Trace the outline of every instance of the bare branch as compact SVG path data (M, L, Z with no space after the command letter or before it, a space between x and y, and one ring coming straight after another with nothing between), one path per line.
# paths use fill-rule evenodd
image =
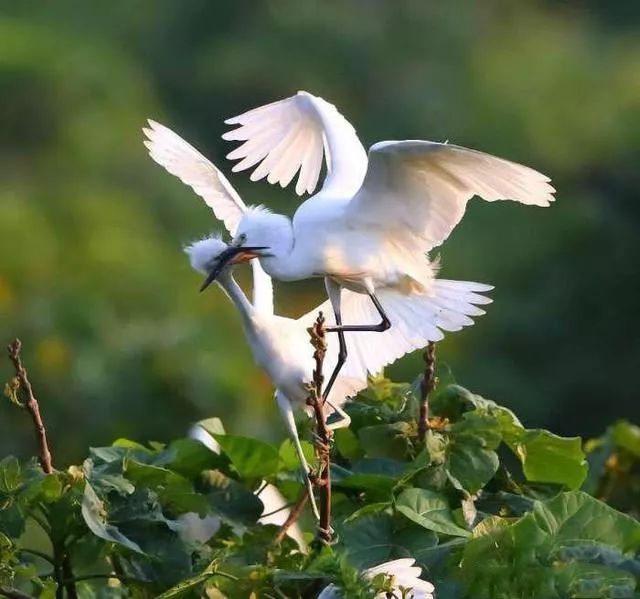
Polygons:
M320 504L320 520L318 528L318 537L324 544L329 544L332 538L331 517L331 489L330 466L330 455L332 432L327 426L322 397L322 391L324 379L322 370L326 349L325 331L323 315L320 311L313 326L308 329L311 339L311 343L314 348L315 367L313 373L313 382L309 389L310 393L306 403L313 408L316 422L316 440L315 447L319 463L319 476L314 479L314 484L320 488L321 499Z
M298 520L309 498L308 490L305 488L291 510L289 515L285 521L281 526L273 542L277 544L281 543L290 527Z
M435 386L436 381L435 372L436 357L435 352L435 342L429 342L425 351L424 357L425 363L425 368L423 378L420 385L421 397L418 425L418 437L420 441L424 441L429 425L429 396Z
M45 427L42 420L38 403L33 393L26 369L23 367L21 359L21 351L22 345L20 339L15 339L12 343L8 345L8 355L15 368L16 378L22 390L26 396L27 400L24 406L30 414L34 425L39 450L39 454L41 465L45 473L49 474L53 472L52 457L48 445Z

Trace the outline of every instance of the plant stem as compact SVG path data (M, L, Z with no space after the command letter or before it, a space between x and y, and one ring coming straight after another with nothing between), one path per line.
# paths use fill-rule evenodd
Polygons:
M309 498L308 490L305 488L291 510L290 514L280 528L274 540L274 544L278 544L282 542L289 528L297 521L303 510Z
M429 396L433 389L436 381L435 372L436 357L435 354L435 342L429 342L425 351L424 357L425 363L425 368L423 378L420 385L421 395L420 408L418 424L418 437L420 441L424 441L429 427L428 416L429 418Z
M327 426L322 397L322 390L324 379L322 371L326 348L324 321L323 315L320 311L313 326L309 330L312 345L315 351L313 355L315 363L313 374L313 382L310 388L310 392L307 402L313 409L315 415L317 440L315 446L319 464L319 476L313 481L320 489L320 519L318 529L318 537L324 544L329 544L332 538L331 519L331 488L330 465L330 454L332 433Z
M30 414L34 424L39 451L40 462L45 473L49 474L53 472L52 457L48 445L45 427L40 412L38 402L34 396L32 387L30 383L26 369L23 367L21 359L21 351L22 345L20 339L16 339L7 347L9 358L14 366L16 377L23 391L27 397L25 407Z

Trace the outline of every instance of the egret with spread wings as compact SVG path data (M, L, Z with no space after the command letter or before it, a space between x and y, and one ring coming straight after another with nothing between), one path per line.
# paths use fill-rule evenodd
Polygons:
M338 333L341 351L338 366L327 385L329 389L346 355L345 331L386 331L389 327L400 328L422 344L440 339L428 299L433 296L436 269L424 254L442 243L461 219L469 199L476 195L487 201L510 199L527 205L547 206L555 199L549 178L531 168L484 153L452 144L409 140L374 143L367 155L352 125L327 101L302 91L294 96L251 110L225 122L238 127L222 136L227 140L243 142L227 156L240 161L233 168L234 172L255 167L250 178L255 181L266 177L268 182L287 186L297 174L296 193L314 193L324 161L327 173L320 191L298 206L292 221L280 215L255 213L246 215L237 226L237 243L265 247L255 252L267 272L279 280L292 280L323 276L338 325L329 329ZM369 296L370 301L362 310L360 321L347 320L341 306L341 290L345 288Z

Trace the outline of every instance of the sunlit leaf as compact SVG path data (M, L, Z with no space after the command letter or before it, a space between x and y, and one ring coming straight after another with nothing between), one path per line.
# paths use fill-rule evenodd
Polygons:
M433 531L453 536L471 536L470 532L455 523L450 507L445 497L438 493L424 489L410 488L402 492L396 500L395 507L397 511L417 524Z
M246 437L220 434L215 436L223 451L228 456L239 475L245 478L263 478L274 474L278 471L279 458L278 451L272 446L262 441Z
M140 553L144 553L138 544L128 538L119 531L117 527L110 524L107 519L107 513L105 505L95 492L88 481L85 486L84 496L82 504L82 514L85 521L90 530L97 536L105 540L119 544L133 551Z

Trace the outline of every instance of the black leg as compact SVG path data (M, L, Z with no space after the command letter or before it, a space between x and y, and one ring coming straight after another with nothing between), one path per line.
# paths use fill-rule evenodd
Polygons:
M373 293L368 294L382 319L380 323L375 325L341 325L336 318L337 326L331 327L326 327L326 332L336 332L340 334L342 332L383 332L387 330L391 327L391 323L388 318L377 297Z
M390 328L391 324L378 299L374 294L368 294L382 319L380 323L375 325L342 325L341 314L335 313L336 326L332 327L326 327L326 332L335 332L338 334L339 346L339 351L337 363L323 392L323 403L327 400L330 391L339 373L347 358L347 350L344 332L384 332Z
M332 387L342 367L346 361L347 355L346 340L342 330L337 330L339 343L339 350L337 362L335 367L323 391L322 397L323 403L326 402ZM341 326L342 324L340 314L335 314L336 325Z

